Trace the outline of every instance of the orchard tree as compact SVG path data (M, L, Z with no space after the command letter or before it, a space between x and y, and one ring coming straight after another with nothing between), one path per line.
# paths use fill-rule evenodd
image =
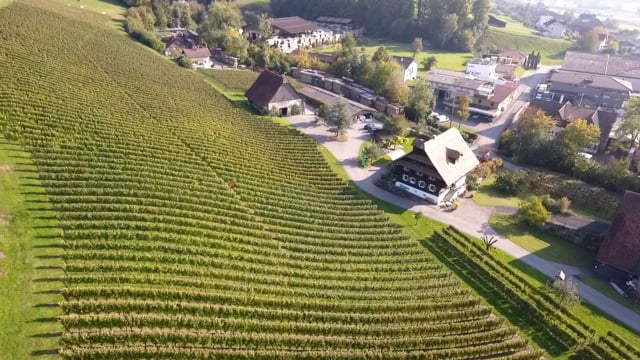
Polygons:
M416 55L420 53L423 49L423 42L421 37L415 37L411 44L410 45L410 49L413 54L413 58L415 59Z
M469 109L472 99L465 93L463 93L458 100L458 102L454 110L454 114L459 120L459 124L458 128L460 129L462 121L466 121L469 116Z
M415 120L419 123L419 122L427 119L431 113L434 105L434 96L429 82L420 79L415 82L409 93L407 108L407 112L413 115Z
M558 296L560 304L573 305L577 305L580 301L580 297L578 289L576 284L573 280L569 279L562 279L557 276L551 285L552 291Z
M333 105L329 107L329 110L325 118L325 123L334 129L336 135L344 134L351 125L353 121L352 117L348 114L347 109L347 104L343 98L339 98Z
M599 139L600 135L600 131L598 127L593 124L589 124L585 119L579 119L574 121L565 127L557 138L558 143L565 154L570 157L576 156L583 149L589 147Z
M634 97L629 99L624 108L625 112L619 127L614 131L617 137L619 142L624 141L622 142L630 141L628 151L631 151L635 142L639 139L640 133L640 98Z
M430 70L437 64L437 58L434 56L428 56L423 62L423 63L425 70L429 71Z
M212 48L222 47L229 33L228 30L231 29L236 31L245 25L242 15L238 7L233 4L228 2L216 1L210 5L205 21L200 24L199 32L203 40Z

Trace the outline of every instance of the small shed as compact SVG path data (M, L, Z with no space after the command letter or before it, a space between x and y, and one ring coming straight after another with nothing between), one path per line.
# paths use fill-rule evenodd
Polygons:
M261 73L256 80L245 94L249 103L260 112L264 114L271 112L273 110L277 111L281 116L291 115L295 106L300 110L304 109L303 100L296 90L284 76L268 70Z

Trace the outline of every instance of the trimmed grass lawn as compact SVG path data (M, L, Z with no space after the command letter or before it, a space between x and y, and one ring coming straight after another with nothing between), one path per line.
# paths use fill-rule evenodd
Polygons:
M504 28L495 27L491 27L492 30L503 32L510 34L517 35L523 35L527 36L529 35L533 35L532 29L527 27L522 23L510 17L506 16L498 16L494 14L495 17L507 23L506 27Z
M0 359L27 359L36 356L40 359L60 359L55 350L60 347L60 336L63 329L57 318L63 313L56 304L64 300L59 292L63 285L64 273L63 268L61 231L57 226L57 221L44 192L35 176L36 168L31 162L28 154L0 138L0 250L4 258L0 257Z
M473 194L473 201L479 205L484 206L518 207L519 202L524 198L525 198L530 194L526 194L523 196L507 196L494 187L496 177L492 174L483 180L480 185L478 190Z
M595 277L589 276L580 276L580 280L591 287L597 290L608 297L626 307L640 314L640 304L635 302L631 299L622 296L607 282Z
M438 61L435 67L449 70L462 71L466 69L466 63L474 57L471 53L463 53L449 52L433 49L426 48L415 57L418 64L419 76L423 76L427 73L422 64L425 59L430 56L435 56ZM389 41L381 41L365 38L358 45L359 48L365 46L365 53L372 55L381 45L385 46L392 56L401 56L412 57L413 53L409 49L409 44ZM322 53L335 53L339 48L340 44L331 44L312 51L318 51Z
M516 217L511 215L495 214L491 216L489 223L492 228L500 234L506 237L516 244L536 255L549 260L563 264L581 267L588 267L593 264L594 258L592 254L583 247L577 245L553 235L532 227L519 223Z

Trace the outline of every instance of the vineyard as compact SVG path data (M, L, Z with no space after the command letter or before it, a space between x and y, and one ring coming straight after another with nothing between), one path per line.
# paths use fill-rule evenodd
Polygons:
M9 34L0 45L0 129L4 137L29 152L38 171L16 167L27 176L40 178L64 235L64 279L60 343L59 354L66 359L353 359L376 358L403 359L538 359L541 354L458 281L450 271L392 224L374 204L363 198L332 172L314 142L296 131L234 107L203 80L200 74L179 68L112 30L68 17L51 2L20 0L0 10L0 34Z
M239 91L246 92L251 86L258 76L258 73L252 71L246 70L218 69L208 69L204 70L201 70L202 72L218 81L228 89L232 91Z

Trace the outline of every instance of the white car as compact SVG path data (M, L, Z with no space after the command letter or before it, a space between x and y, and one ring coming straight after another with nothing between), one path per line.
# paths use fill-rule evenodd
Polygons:
M445 115L437 113L438 112L433 112L432 111L431 116L438 120L438 122L445 122L449 121L449 117Z

